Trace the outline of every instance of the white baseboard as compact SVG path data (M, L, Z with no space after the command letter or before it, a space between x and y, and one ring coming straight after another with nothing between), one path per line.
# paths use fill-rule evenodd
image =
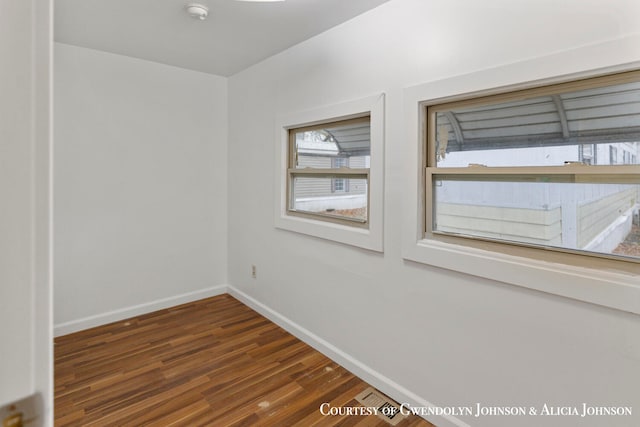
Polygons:
M406 403L415 408L420 407L434 407L434 405L374 370L318 336L231 285L228 285L228 293L243 303L281 327L304 342L339 364L366 382L400 403ZM424 419L439 427L471 427L466 423L454 416L425 416Z
M54 325L54 336L56 337L122 320L136 316L190 302L223 294L228 292L228 285L220 285L161 299L119 309L59 324Z

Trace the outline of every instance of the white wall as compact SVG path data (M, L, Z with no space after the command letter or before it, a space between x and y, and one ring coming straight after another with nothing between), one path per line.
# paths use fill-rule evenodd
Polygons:
M135 314L134 308L143 305L142 311L151 311L149 304L160 301L169 306L182 301L174 298L186 294L204 297L207 289L226 283L227 255L227 82L225 78L103 52L61 44L55 44L55 256L55 323L59 334Z
M32 67L30 45L32 34L30 13L32 8L29 3L4 1L0 4L5 13L0 13L0 94L0 174L0 192L1 196L0 221L0 299L5 307L0 312L0 325L15 324L16 329L0 328L0 353L2 361L0 368L0 402L4 403L31 393L32 367L30 357L24 357L33 351L30 339L32 320L31 256L32 192L32 155L31 99L32 89L31 85ZM16 44L11 40L23 41Z
M640 59L639 46L622 39L639 31L640 4L633 0L598 1L588 0L517 2L502 0L433 2L421 0L395 0L231 77L229 83L229 276L232 285L400 385L385 388L392 392L403 388L436 405L552 405L557 406L589 404L633 406L633 416L618 418L525 417L514 419L507 417L463 418L471 426L640 426L640 319L637 315L402 260L402 209L407 170L416 163L409 157L403 110L404 87L565 51L567 55L558 55L558 67L524 70L520 76L504 75L504 84L513 84L512 78L531 80L615 65L607 62L606 55L589 55L578 48L607 41L623 62ZM385 251L383 255L273 228L274 160L273 126L278 115L369 96L386 92ZM252 264L257 266L257 280L250 277Z
M17 403L17 411L22 411L28 419L38 415L35 425L52 425L52 349L50 252L50 124L50 113L51 1L21 2L1 0L0 5L0 420L10 412L6 404Z

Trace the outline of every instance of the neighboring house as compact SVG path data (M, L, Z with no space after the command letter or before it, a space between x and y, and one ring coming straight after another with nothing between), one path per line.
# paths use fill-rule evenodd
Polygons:
M370 165L370 131L367 123L337 129L305 132L300 134L300 138L296 142L298 148L297 167L302 168L329 169L368 169ZM336 211L367 208L367 181L363 179L357 179L335 176L323 178L297 178L294 187L294 196L298 209L314 212L332 212ZM363 132L357 140L353 138L352 132Z
M362 180L358 180L343 178L326 178L302 183L296 187L296 196L303 197L340 197L346 195L359 195L366 194L366 183ZM369 156L352 156L354 157L336 155L334 156L317 156L308 155L299 155L298 160L299 167L330 168L368 168Z
M438 230L522 242L609 253L623 241L630 231L634 217L637 222L640 199L640 184L568 183L516 183L508 182L439 182L436 187L438 198ZM501 166L503 160L511 166L528 165L537 158L543 159L545 165L560 165L564 162L581 162L594 165L625 164L637 164L640 152L640 142L547 147L543 150L532 148L518 148L503 150L488 150L465 153L465 158L472 163ZM457 153L447 154L443 162L448 166L463 166L455 161Z

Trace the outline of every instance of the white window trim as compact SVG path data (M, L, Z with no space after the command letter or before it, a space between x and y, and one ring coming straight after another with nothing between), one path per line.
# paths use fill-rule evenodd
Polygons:
M276 172L275 176L276 182L275 227L379 252L383 251L383 210L384 181L383 177L384 165L384 94L378 95L310 110L290 113L278 116L276 126ZM287 179L288 129L314 125L329 121L334 121L358 117L364 114L370 114L371 136L371 149L369 175L369 201L368 212L369 220L367 229L287 214Z
M585 72L576 72L568 58L573 60L577 57L564 53L503 66L470 74L432 82L405 89L404 96L407 148L408 180L403 202L404 220L402 253L404 259L495 281L523 287L633 313L640 314L640 274L595 269L580 265L569 265L534 259L423 238L424 177L422 176L424 139L424 109L419 106L421 102L432 102L453 97L481 96L505 90L515 90L618 72L629 71L640 68L640 56L633 62L615 61L615 56L598 45L576 49L576 55L600 59L604 61L614 59L611 63L626 64ZM562 77L547 78L554 73Z

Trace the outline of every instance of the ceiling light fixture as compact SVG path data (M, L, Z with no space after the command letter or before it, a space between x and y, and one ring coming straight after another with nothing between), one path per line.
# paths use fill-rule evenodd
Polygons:
M186 12L192 17L196 19L203 20L207 19L208 13L208 8L202 4L194 3L190 3L185 6Z

